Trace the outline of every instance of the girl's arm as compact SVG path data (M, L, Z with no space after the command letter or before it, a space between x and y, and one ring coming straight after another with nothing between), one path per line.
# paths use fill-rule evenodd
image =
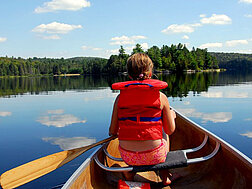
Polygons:
M168 99L165 94L164 95L161 91L160 94L160 98L161 102L162 114L163 128L166 134L171 135L175 130L175 121L176 115L174 111L172 110L170 110L170 106L168 100Z
M119 95L118 95L114 103L112 116L111 121L110 127L109 129L109 133L110 137L112 135L117 135L119 127L118 124L118 113L117 109L118 110L117 106L119 97Z

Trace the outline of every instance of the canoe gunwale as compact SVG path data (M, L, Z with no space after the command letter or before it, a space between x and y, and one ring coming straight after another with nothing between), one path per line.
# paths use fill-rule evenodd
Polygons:
M250 167L252 168L252 160L247 156L237 149L230 144L219 137L206 129L202 127L190 119L186 117L182 114L176 110L174 109L173 109L176 113L178 115L184 120L187 122L189 122L191 126L198 130L206 135L208 135L209 138L216 142L218 142L220 143L222 148L224 148L232 153L236 155L237 159L238 158L245 163Z
M70 188L70 187L80 175L85 168L89 165L92 160L94 156L102 147L101 145L100 147L98 147L95 151L90 154L90 155L78 168L71 176L66 182L61 189L66 189Z

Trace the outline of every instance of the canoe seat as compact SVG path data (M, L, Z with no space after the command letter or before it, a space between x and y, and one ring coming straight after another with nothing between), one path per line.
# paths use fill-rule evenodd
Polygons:
M209 136L205 135L203 142L197 147L190 149L172 151L168 152L166 159L167 160L163 163L158 164L154 165L132 166L122 167L110 167L106 166L100 162L98 158L96 153L94 157L95 162L102 168L105 170L115 172L126 172L130 171L135 172L139 172L154 171L162 169L166 169L184 167L188 166L189 164L196 163L208 160L215 156L218 151L220 147L220 143L216 141L216 145L215 148L212 153L206 156L197 158L189 159L188 159L186 154L188 153L195 152L203 148L207 142ZM112 156L108 153L107 148L108 142L105 146L104 144L103 150L106 156L115 161L124 161L120 158L117 158Z
M150 165L136 166L132 166L133 168L132 172L137 172L154 171L164 169L172 168L185 167L187 166L187 159L185 155L182 150L178 150L176 151L172 151L167 154L166 161L163 163L158 164L154 165Z

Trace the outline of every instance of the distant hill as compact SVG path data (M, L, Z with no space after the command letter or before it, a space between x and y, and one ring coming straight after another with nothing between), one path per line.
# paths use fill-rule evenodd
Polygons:
M73 57L71 58L67 58L66 60L82 61L86 61L99 60L108 60L108 59L97 57Z
M216 57L219 67L219 68L223 68L231 70L239 70L248 69L252 69L252 54L231 53L225 53L209 52L212 56Z

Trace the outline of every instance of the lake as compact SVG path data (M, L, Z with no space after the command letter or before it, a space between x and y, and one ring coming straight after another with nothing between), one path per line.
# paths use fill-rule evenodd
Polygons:
M15 167L41 157L61 151L84 146L108 137L108 129L114 100L119 91L112 91L110 87L112 83L128 79L123 76L115 78L107 76L80 76L78 77L40 77L0 78L0 174ZM168 75L158 75L158 78L168 83L168 88L163 91L168 97L171 106L205 128L223 139L235 147L250 158L252 157L252 71L240 72L202 73L176 75L172 74ZM92 152L92 149L74 160L53 172L38 179L22 186L18 188L54 188L63 184L78 167Z

